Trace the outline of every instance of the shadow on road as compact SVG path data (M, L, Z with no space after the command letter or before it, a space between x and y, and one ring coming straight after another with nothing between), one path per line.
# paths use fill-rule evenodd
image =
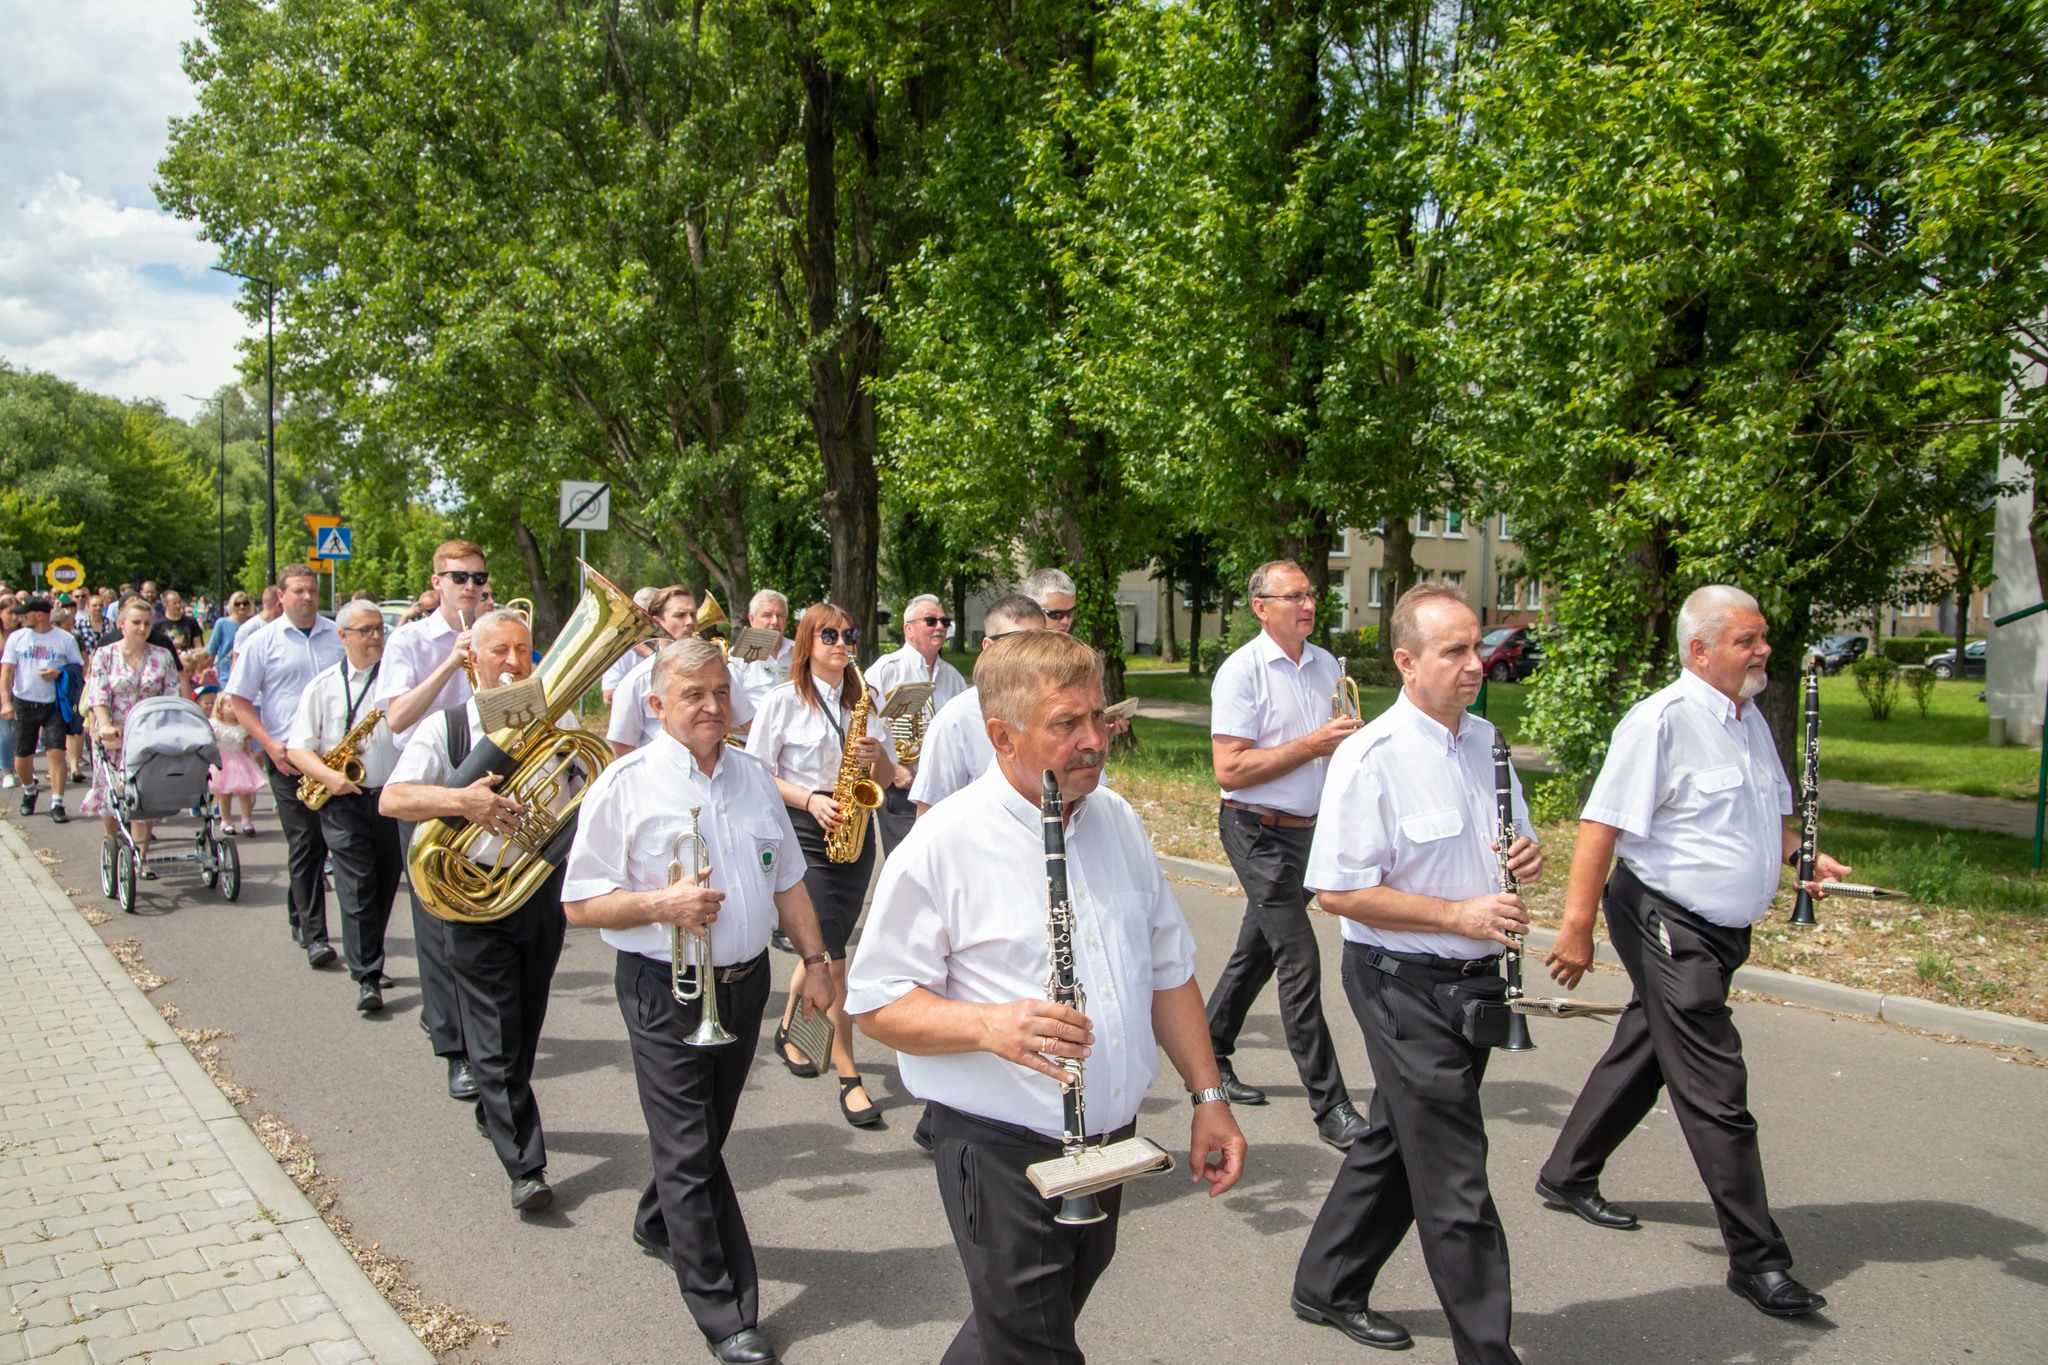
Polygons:
M929 1323L958 1323L969 1310L957 1252L950 1242L940 1245L855 1251L756 1245L756 1259L762 1279L802 1285L797 1296L762 1320L761 1327L773 1340L805 1341L854 1324L871 1323L884 1329L905 1329Z

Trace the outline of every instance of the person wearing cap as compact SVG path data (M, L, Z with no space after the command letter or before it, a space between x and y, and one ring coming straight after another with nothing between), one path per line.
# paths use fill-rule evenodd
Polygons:
M9 634L0 656L0 714L14 720L14 772L21 789L19 812L23 817L33 813L39 793L34 776L34 750L40 737L49 773L52 796L50 816L54 823L65 823L64 791L68 773L67 734L58 703L57 685L66 664L75 665L83 672L84 660L72 635L52 627L50 601L36 596L22 604L23 626Z

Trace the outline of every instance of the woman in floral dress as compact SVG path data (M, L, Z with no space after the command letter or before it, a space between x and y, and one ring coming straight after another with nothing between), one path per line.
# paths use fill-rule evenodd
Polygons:
M179 694L179 662L170 650L148 643L154 619L150 603L138 597L123 604L118 617L119 638L95 651L89 662L82 702L92 717L93 731L107 750L113 772L118 773L120 744L126 717L140 698ZM101 813L105 834L118 838L118 825L107 812L110 804L96 782L81 807L85 814ZM132 828L143 880L156 877L146 866L151 824L137 821Z

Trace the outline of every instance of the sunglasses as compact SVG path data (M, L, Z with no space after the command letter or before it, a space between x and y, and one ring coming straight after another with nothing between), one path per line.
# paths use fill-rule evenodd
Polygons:
M1074 614L1073 609L1048 609L1044 613L1049 620L1060 621L1066 621L1071 620Z
M949 628L953 625L953 620L950 616L928 615L920 618L913 618L912 624L921 624L927 627L937 627L941 626Z
M817 639L822 643L829 646L844 643L850 647L859 644L860 633L858 628L850 627L842 630L832 627L824 627L817 632Z
M488 571L477 571L445 570L440 574L458 586L467 585L473 582L480 587L487 585L490 575Z

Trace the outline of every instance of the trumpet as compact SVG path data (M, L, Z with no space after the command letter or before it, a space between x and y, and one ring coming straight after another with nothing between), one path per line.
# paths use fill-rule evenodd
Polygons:
M700 1023L684 1041L694 1047L720 1046L736 1041L736 1037L722 1026L718 1012L709 933L688 932L680 923L671 923L672 976L671 995L681 1005L702 1000ZM672 845L668 876L670 886L687 878L700 879L709 862L708 846L702 836L698 824L701 807L691 807L689 828L677 836ZM686 970L691 976L686 984Z
M1341 676L1331 695L1331 719L1362 719L1359 687L1349 674L1347 656L1336 656Z

